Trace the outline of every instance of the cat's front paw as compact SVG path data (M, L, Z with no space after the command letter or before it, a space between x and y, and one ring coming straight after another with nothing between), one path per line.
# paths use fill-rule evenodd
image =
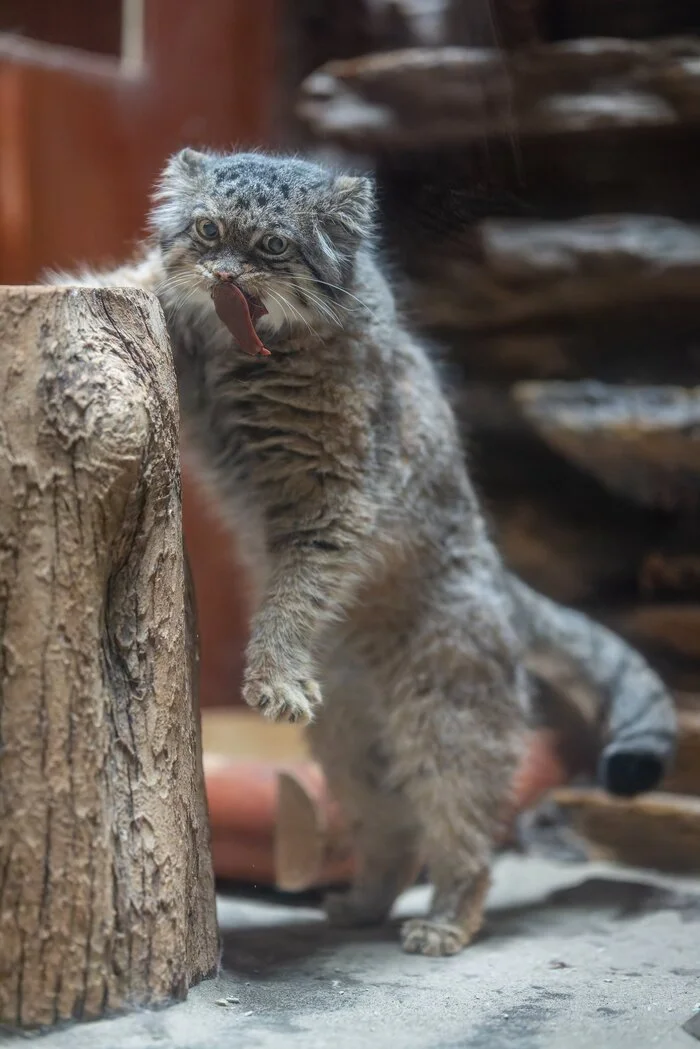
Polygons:
M442 923L424 919L412 919L404 923L401 932L401 942L403 950L408 953L417 954L429 957L437 957L454 955L460 952L466 944L467 938L462 929L455 925Z
M284 678L258 677L247 675L243 689L243 698L250 707L257 709L266 717L274 721L281 721L307 723L312 720L315 707L321 703L321 693L318 683L310 678L290 679Z

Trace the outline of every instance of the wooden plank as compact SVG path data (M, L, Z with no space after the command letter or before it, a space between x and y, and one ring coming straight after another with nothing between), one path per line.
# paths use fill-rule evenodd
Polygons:
M575 830L583 839L592 858L612 860L625 864L677 873L696 873L700 871L700 798L660 792L629 801L609 798L602 790L564 788L553 793L553 800L570 820Z
M692 795L700 795L700 704L695 710L679 710L679 731L678 750L673 767L663 783L663 790L673 793Z

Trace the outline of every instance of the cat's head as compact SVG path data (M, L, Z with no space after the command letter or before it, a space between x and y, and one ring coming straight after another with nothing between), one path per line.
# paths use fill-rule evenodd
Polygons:
M184 149L170 159L158 184L150 223L162 251L167 277L164 293L172 304L210 295L217 282L233 281L245 295L254 321L263 332L342 324L344 309L348 309L346 296L358 251L371 240L374 199L372 182L366 178L332 173L315 164L295 158L240 153L227 155Z

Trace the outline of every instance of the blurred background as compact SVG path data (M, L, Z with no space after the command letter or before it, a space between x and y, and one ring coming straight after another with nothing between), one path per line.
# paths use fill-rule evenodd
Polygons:
M397 271L413 321L446 350L456 404L468 427L474 470L507 561L534 586L607 622L645 652L676 693L692 747L680 763L675 787L700 794L700 669L700 90L700 5L694 0L400 0L0 0L0 283L35 282L44 267L107 263L125 258L143 231L149 191L167 155L185 144L225 148L255 146L298 149L376 173L385 249ZM212 707L237 703L247 616L245 581L219 523L188 476L185 491L186 538L195 576L202 641L202 705Z

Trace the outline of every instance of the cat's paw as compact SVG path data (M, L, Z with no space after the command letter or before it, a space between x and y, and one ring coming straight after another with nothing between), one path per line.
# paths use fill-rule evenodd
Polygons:
M401 932L401 942L403 950L409 953L435 957L454 955L460 952L466 944L466 937L463 931L456 925L446 924L435 922L425 919L412 919L404 923Z
M312 720L315 707L321 703L321 694L319 686L313 679L259 678L248 675L243 688L243 698L250 707L259 710L263 715L271 720L305 724Z
M329 923L336 927L347 928L359 928L380 925L387 917L388 909L383 901L360 895L351 890L346 892L330 893L326 895L323 901L323 906Z

